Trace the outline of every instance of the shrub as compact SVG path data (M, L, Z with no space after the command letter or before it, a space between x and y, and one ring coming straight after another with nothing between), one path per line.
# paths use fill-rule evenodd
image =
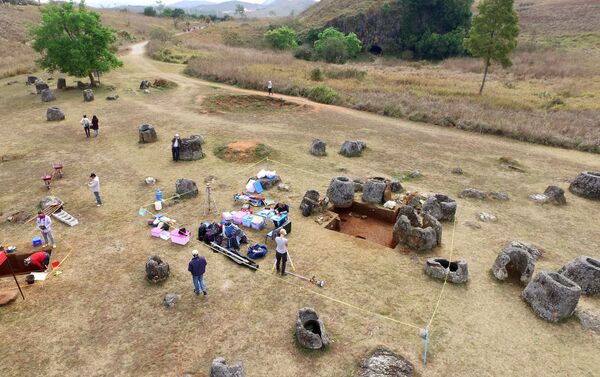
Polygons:
M464 36L461 29L460 31L443 34L431 33L425 33L417 43L415 47L416 53L419 57L430 59L440 60L452 56L460 55L464 52L463 43Z
M158 40L164 42L170 41L173 37L173 33L163 28L157 27L159 28L155 28L150 31L150 39L153 40Z
M146 16L155 17L157 14L156 8L155 10L154 7L149 6L151 7L145 7L143 13Z
M298 46L296 33L293 29L284 26L279 28L267 31L264 35L265 40L274 48L283 50L284 49L292 48Z
M303 39L304 43L309 44L307 45L313 46L315 42L319 39L319 34L325 29L321 28L310 28L306 33Z
M309 47L305 46L302 46L297 48L294 52L294 56L295 58L309 61L313 61L316 60L315 51Z
M323 74L320 68L317 67L317 68L312 69L310 73L310 79L313 81L322 81L323 79Z
M238 33L226 31L222 36L223 43L226 45L231 46L240 46L242 45L242 41Z
M332 104L336 102L339 98L337 93L332 89L324 85L318 85L310 90L308 93L308 98L314 101L326 104Z
M363 80L366 76L368 72L364 71L352 68L353 69L338 70L334 69L325 71L325 76L329 78L336 79L352 79Z
M318 40L314 42L315 49L321 58L328 62L340 64L346 62L348 58L355 57L360 51L362 47L361 43L356 34L352 33L346 35L331 26L319 33Z

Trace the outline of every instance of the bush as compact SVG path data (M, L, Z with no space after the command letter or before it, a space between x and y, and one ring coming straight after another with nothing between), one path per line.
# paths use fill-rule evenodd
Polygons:
M461 29L454 32L443 34L432 33L428 32L423 35L416 45L415 48L417 56L422 58L440 60L452 56L463 54L464 50L463 45L464 34Z
M325 76L329 78L336 79L353 79L362 80L367 76L367 72L352 68L353 69L337 70L329 70L325 71Z
M294 52L294 56L295 58L304 60L311 61L317 60L315 55L315 51L309 47L303 46L297 48Z
M146 16L154 17L157 15L157 11L153 7L149 6L151 7L145 7L143 13Z
M308 93L308 98L314 101L326 104L332 104L336 102L339 97L337 93L332 89L324 85L318 85L310 90Z
M319 34L325 29L321 28L310 28L306 33L303 38L304 43L309 44L307 45L313 46L315 42L319 39Z
M274 48L283 50L284 49L292 48L298 46L296 32L292 29L284 26L279 28L267 31L264 36L265 40Z
M159 27L155 28L150 31L150 39L153 40L158 40L164 42L170 41L173 37L173 33L169 31Z
M322 59L328 62L341 64L347 61L348 58L355 57L360 51L362 47L361 42L353 32L346 35L334 28L330 27L322 31L319 35L318 40L313 43L316 51Z
M319 67L312 69L310 73L310 79L313 81L322 81L323 79L323 74Z
M226 45L231 46L241 46L243 43L238 33L226 31L222 36L223 43Z

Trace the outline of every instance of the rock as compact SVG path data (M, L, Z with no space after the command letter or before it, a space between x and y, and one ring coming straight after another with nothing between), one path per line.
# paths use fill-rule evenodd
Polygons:
M522 293L523 298L533 309L539 316L548 321L557 322L572 315L579 301L581 293L581 289L575 282L560 274L553 272L542 271L531 280Z
M429 214L435 218L440 221L450 221L454 220L455 212L456 214L457 204L455 200L443 194L435 194L429 197L428 197L422 207L422 213L426 213Z
M451 262L442 258L429 258L426 263L425 268L425 273L434 278L443 280L446 279L446 274L448 274L447 281L454 283L466 283L468 280L468 266L466 261L462 260Z
M277 186L278 190L280 191L289 192L290 190L290 186L284 183L279 183Z
M176 192L179 196L179 198L184 199L192 198L198 196L198 188L195 182L191 180L187 179L177 179L176 184Z
M541 203L541 204L549 202L549 198L546 195L542 194L532 194L528 196L529 199L537 203Z
M54 94L51 89L45 89L41 91L41 101L44 102L49 102L55 100L56 98Z
M65 119L65 115L63 111L60 108L56 107L49 107L47 110L47 120L50 121L58 121L63 120Z
M481 199L481 200L485 199L488 195L484 192L473 188L465 188L459 195L460 198L470 198Z
M589 295L600 294L600 260L587 256L580 256L567 264L558 271L558 273L568 278L580 286L583 294Z
M483 222L489 222L493 223L497 222L497 217L494 215L486 212L482 212L478 214L478 219Z
M140 83L139 89L144 90L150 88L152 85L150 81L146 80L142 80Z
M153 185L155 184L157 180L155 178L151 177L147 177L147 179L146 177L144 181L145 183L145 184L149 185Z
M481 225L475 222L471 221L466 221L465 220L464 225L470 227L472 229L481 229Z
M581 172L570 185L569 190L574 194L586 198L596 200L600 200L600 172Z
M40 80L38 80L35 84L37 94L41 94L42 91L46 89L49 89L49 86L45 83Z
M464 173L462 168L458 167L454 168L453 168L451 172L454 174L459 175L463 175Z
M159 256L156 255L148 257L146 264L146 277L150 282L155 283L160 282L166 280L169 276L170 271L168 263L164 262Z
M517 241L509 244L499 253L492 267L492 271L495 277L500 280L504 280L508 278L510 274L517 274L522 284L526 284L530 281L535 269L535 258L533 249L529 249L525 244L520 243Z
M398 217L393 229L393 237L394 241L403 246L415 251L427 251L432 249L441 243L442 231L442 226L435 218L427 214L423 214L423 220L422 224L418 224L413 225L407 216L402 214Z
M386 188L387 182L386 178L380 177L374 177L367 179L363 187L362 200L365 202L375 204L379 204L383 203L384 192Z
M117 100L119 99L119 95L115 94L111 95L108 95L106 98L106 100L112 101Z
M397 218L402 215L406 216L413 227L417 227L421 226L421 224L416 212L415 208L409 205L406 205L401 207L398 212Z
M164 298L163 301L163 305L168 308L173 308L179 299L180 298L179 295L178 295L174 293L167 293Z
M362 362L360 371L358 372L357 377L413 377L414 366L407 360L401 356L394 353L384 348L379 347L364 361Z
M364 184L359 182L354 181L354 189L355 193L362 192L363 192L364 188Z
M333 205L338 208L347 208L351 207L354 199L354 182L348 178L343 176L340 176L333 178L327 191L327 196Z
M408 178L413 179L422 177L422 173L417 169L410 171L407 175Z
M339 153L346 157L358 157L362 155L362 151L366 148L366 143L359 141L352 141L346 140L342 145Z
M221 357L217 357L212 361L210 369L210 377L245 377L245 373L242 364L239 362L234 364L228 365L225 360L225 359Z
M319 139L314 139L311 144L310 153L315 156L325 156L326 154L326 143L323 141Z
M12 85L17 84L20 82L17 80L12 80L6 83L8 84L5 84L9 86Z
M204 140L202 136L198 135L191 135L190 138L181 138L180 147L180 160L187 161L199 160L205 157L205 155L202 150L202 144L204 144Z
M507 201L509 200L509 196L507 193L503 192L497 192L493 191L488 193L488 197L491 199L501 201Z
M11 302L15 301L18 296L18 292L15 290L11 290L13 291L0 291L0 307L3 306L10 304Z
M150 93L149 89L144 89L143 92L145 94L149 94Z
M315 190L310 189L306 192L300 204L300 209L304 217L310 216L314 213L322 211L326 205L322 205L320 201L320 194Z
M302 347L310 349L319 349L327 347L329 344L329 339L327 335L322 321L314 309L306 307L298 311L296 322L296 336L298 341Z
M67 88L66 81L66 79L64 78L58 78L57 83L57 88L58 90L62 90Z
M401 184L398 180L394 179L395 180L391 180L390 185L391 192L396 193L401 192L404 190Z
M555 186L548 186L544 192L544 194L548 199L548 201L554 204L559 205L565 205L566 203L565 193L563 189L559 187Z
M139 143L152 143L157 141L157 134L154 127L152 125L148 124L143 124L138 128L139 136Z
M35 76L28 76L27 79L26 84L35 84L35 82L39 79Z
M583 309L577 308L574 313L579 319L582 326L585 330L590 330L597 333L600 333L600 317L590 312Z
M394 210L397 205L397 202L393 201L390 200L390 201L385 202L383 206L384 206L384 208L390 209Z
M29 212L25 211L19 211L14 213L7 217L7 221L13 223L23 224L29 220L29 219L34 215Z
M86 89L84 90L83 91L83 98L85 102L90 102L94 100L94 94L92 90L93 89Z

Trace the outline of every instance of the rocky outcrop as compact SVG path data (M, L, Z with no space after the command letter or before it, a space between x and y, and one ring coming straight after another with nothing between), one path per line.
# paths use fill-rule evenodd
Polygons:
M324 324L314 309L306 307L298 311L296 322L296 336L299 343L302 347L310 349L319 349L327 347L330 342L325 330Z
M360 371L358 372L357 377L413 377L414 366L407 360L401 356L394 353L384 348L379 347L365 360L362 362Z
M418 218L412 222L407 215L400 214L393 228L393 239L397 244L415 251L428 251L441 244L442 234L442 227L440 222L430 215L424 213L420 222ZM409 211L412 207L408 207L409 209L404 211ZM401 210L405 208L404 206Z
M157 134L155 129L152 125L148 124L143 124L138 128L139 138L139 143L152 143L157 141Z
M437 279L445 280L447 274L447 281L453 283L466 283L468 280L468 266L466 261L462 260L451 262L442 258L429 258L426 263L425 268L425 273L430 276Z
M211 364L210 371L210 377L246 377L241 361L237 363L228 365L223 357L218 357L213 360Z
M202 146L204 143L204 138L199 135L193 135L188 138L182 138L180 144L180 160L189 161L202 159L205 155L202 150Z
M175 186L176 193L180 199L187 199L195 197L198 195L198 188L195 182L191 180L187 179L177 179Z
M548 321L557 322L572 315L578 303L581 293L581 289L576 283L562 275L554 272L548 272L544 271L537 274L525 288L522 295L524 299L540 317Z
M346 140L342 145L339 153L346 157L357 157L361 156L363 151L366 147L366 143L359 141L352 141Z
M374 177L367 179L363 186L362 200L365 202L375 204L379 204L383 203L384 199L384 193L388 182L385 178L381 177Z
M354 191L355 189L353 180L352 182L348 177L340 176L333 178L327 191L327 196L329 200L335 207L340 208L347 208L351 207L354 199Z
M86 89L82 91L83 95L84 102L90 102L94 100L94 94L92 90L93 89Z
M598 294L600 293L600 260L587 256L580 256L567 264L558 271L558 273L570 279L580 286L583 294L589 295Z
M160 282L166 280L169 276L170 271L168 263L164 262L159 256L156 255L148 257L146 264L146 277L150 282L155 283Z
M47 120L50 121L58 121L63 120L65 119L65 115L63 111L60 108L56 107L49 107L47 110Z
M323 141L319 139L314 139L311 144L310 153L315 156L325 156L326 154L326 143Z
M440 221L453 221L457 208L457 204L455 200L443 194L436 194L427 198L426 202L422 205L422 213L425 213L429 214L435 218Z
M41 91L41 101L44 102L49 102L55 100L56 98L52 90L50 89L45 89Z
M596 200L600 200L600 172L581 172L570 185L569 190L574 194L586 198Z
M495 277L500 280L506 280L509 276L509 274L515 274L519 279L522 284L527 284L530 280L535 269L535 262L540 253L537 249L515 240L504 248L497 257L492 267L492 271Z

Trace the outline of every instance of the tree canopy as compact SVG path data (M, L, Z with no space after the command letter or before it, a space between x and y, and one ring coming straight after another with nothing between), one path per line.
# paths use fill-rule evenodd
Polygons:
M298 46L297 39L297 35L295 31L288 27L284 26L271 30L267 31L264 36L266 41L273 47L277 49L286 49Z
M315 50L325 61L335 63L344 63L349 58L354 57L362 50L362 44L354 32L346 35L331 26L318 34L318 38L314 43Z
M40 24L31 28L34 41L32 47L42 55L37 62L41 67L51 72L58 71L77 77L89 76L91 85L94 85L93 72L107 72L115 68L122 66L122 62L110 51L110 47L116 40L113 29L101 25L99 13L88 11L82 1L77 7L72 1L67 3L46 5L41 8L41 20Z

